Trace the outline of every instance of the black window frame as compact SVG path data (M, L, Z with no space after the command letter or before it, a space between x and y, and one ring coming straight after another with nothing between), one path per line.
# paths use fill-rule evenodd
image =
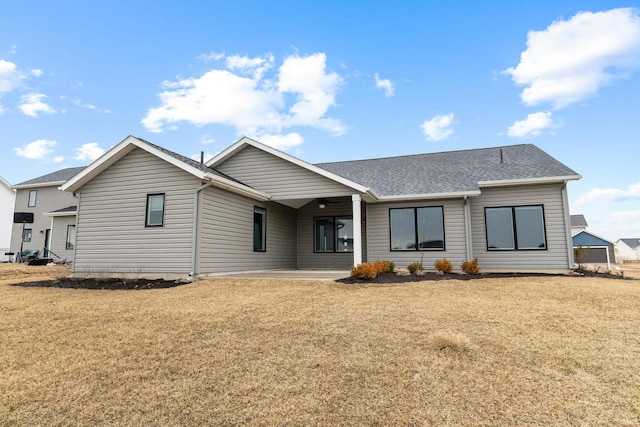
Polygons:
M27 206L30 207L36 207L37 201L37 190L30 190L28 196L28 201ZM33 204L31 203L32 201L32 196L31 198L32 193L34 195L33 198Z
M75 249L75 231L76 227L75 224L69 224L67 227L66 242L65 247L68 251L69 250ZM69 238L69 233L72 228L73 230L73 236L74 238L72 243Z
M266 252L267 250L267 209L259 206L254 206L253 227L253 252ZM260 230L260 245L256 245L256 237L257 237L255 228L257 223L256 220L256 215L262 215Z
M530 205L495 206L485 207L484 209L485 223L485 236L486 250L493 252L511 252L516 251L520 252L525 251L547 251L549 248L546 230L546 218L544 204L532 204ZM542 229L544 240L544 248L519 248L518 241L518 232L516 216L516 209L521 208L530 208L533 207L539 207L542 215ZM511 229L514 244L514 248L489 248L489 231L487 225L487 211L492 209L511 209L512 231Z
M325 216L319 216L313 218L313 230L314 235L313 242L313 249L314 253L324 254L325 253L331 254L340 253L354 253L353 246L354 248L353 239L354 241L353 230L351 236L352 242L350 250L338 250L338 245L339 235L337 227L338 221L340 219L346 219L351 220L353 229L353 216L347 215L329 215ZM317 250L317 224L316 226L318 220L328 220L329 218L332 222L333 228L333 245L332 250L322 251Z
M166 193L151 193L147 194L145 214L145 228L149 228L162 227L164 226L164 218L166 207ZM162 213L161 220L160 224L150 224L150 199L156 196L162 196Z
M389 250L392 252L417 252L421 251L436 252L446 252L446 233L445 224L444 205L430 205L428 206L401 207L393 208L389 208L388 219L389 217ZM442 222L442 248L430 248L420 247L419 239L418 220L418 209L439 208L441 212ZM391 214L393 210L413 210L414 228L414 247L405 249L393 249L393 240L392 227Z

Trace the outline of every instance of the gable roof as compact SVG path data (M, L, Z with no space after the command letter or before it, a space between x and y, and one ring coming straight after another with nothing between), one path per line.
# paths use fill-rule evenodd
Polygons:
M621 241L631 248L634 249L640 247L640 238L622 238L618 240Z
M162 159L202 180L208 180L217 186L259 200L268 200L270 196L222 173L199 162L136 137L130 135L61 186L62 191L76 191L110 166L135 149L139 148Z
M24 188L48 186L58 185L62 184L83 170L86 167L82 166L83 167L76 167L66 168L22 182L13 186L14 189Z
M510 146L454 151L362 160L315 164L320 168L369 187L383 198L404 198L409 195L480 195L480 187L502 185L514 185L526 183L538 183L580 179L580 175L532 144L522 144Z
M11 184L6 181L5 179L0 176L0 185L4 186L5 187L9 190L12 190L12 188Z
M344 185L362 193L368 193L375 197L371 189L361 183L354 181L302 160L283 152L247 137L243 137L235 143L205 163L208 166L214 168L245 148L251 146L259 149L308 170Z
M77 206L73 205L75 206L70 206L52 211L50 212L44 213L45 216L71 216L76 215L77 211Z
M579 214L575 214L577 215L570 215L570 219L571 227L582 227L586 228L588 225L584 216L585 215Z
M573 246L583 246L587 247L592 246L606 246L613 245L613 243L606 239L585 230L582 230L572 235Z

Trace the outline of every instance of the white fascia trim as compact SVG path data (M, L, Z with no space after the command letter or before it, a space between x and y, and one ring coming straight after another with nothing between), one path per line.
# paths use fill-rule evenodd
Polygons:
M363 193L373 194L370 189L362 185L334 174L304 161L274 148L266 145L247 137L244 137L205 163L209 167L214 167L235 154L243 148L249 145L259 149L282 159L320 175Z
M53 182L49 182L34 184L17 185L10 187L15 190L21 189L36 188L48 187L53 186L59 186L65 183L67 181L57 181Z
M76 210L71 212L59 212L61 213L49 212L42 214L49 217L55 217L72 216L76 216L77 214Z
M616 245L615 244L615 243L610 241L607 239L603 237L593 233L589 231L583 230L581 230L572 234L572 238L581 233L585 233L598 238L607 242L610 244ZM596 246L591 246L594 247Z
M271 196L268 194L260 191L221 177L213 174L206 174L204 178L208 179L212 182L214 186L261 201L267 201L271 199Z
M583 177L580 175L572 175L570 176L547 177L533 178L529 178L506 180L484 181L479 181L478 184L479 187L490 187L511 186L531 184L557 183L561 182L565 182L571 180L578 180Z
M465 196L472 197L476 196L480 196L481 191L477 190L478 191L459 192L437 193L412 194L406 195L378 196L378 202L393 201L411 200L426 199L433 199L456 198L462 198Z

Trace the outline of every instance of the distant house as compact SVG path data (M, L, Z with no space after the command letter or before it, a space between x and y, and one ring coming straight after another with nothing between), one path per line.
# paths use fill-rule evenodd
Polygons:
M312 164L245 137L203 164L130 135L60 187L78 200L74 272L90 274L96 271L151 276L209 275L222 273L277 269L345 269L368 260L387 259L401 266L420 260L429 269L437 259L448 258L456 266L475 257L484 271L566 271L574 266L567 192L567 181L580 179L580 175L531 144L344 162Z
M13 210L15 198L15 192L7 181L0 177L0 262L9 260L5 253L10 251L10 246L13 217Z
M615 250L616 262L621 263L627 261L635 261L640 260L640 238L624 238L618 240L615 244Z
M572 234L575 234L581 231L585 231L588 226L587 222L584 216L585 215L580 214L570 215L571 225L571 230Z
M605 238L598 236L586 230L582 230L572 235L573 247L576 248L581 247L587 250L585 256L584 260L582 260L582 264L607 264L607 268L611 268L611 263L615 261L615 255L614 244Z
M59 187L65 182L83 169L83 167L75 167L60 170L17 184L12 187L16 192L14 211L20 213L33 213L34 223L13 224L11 236L11 252L19 253L21 246L26 250L40 250L40 257L50 257L54 259L72 259L75 242L75 231L77 199L71 193L59 191Z

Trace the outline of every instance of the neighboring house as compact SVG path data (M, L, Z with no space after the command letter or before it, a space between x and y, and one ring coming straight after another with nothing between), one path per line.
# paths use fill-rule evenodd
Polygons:
M570 216L571 224L571 229L572 235L585 230L588 226L587 222L583 214L577 214L576 215L572 215Z
M0 177L0 262L8 261L9 257L4 254L10 251L10 246L13 218L13 210L15 199L15 192L7 181Z
M617 263L622 263L625 261L635 261L640 260L640 238L624 238L618 240L615 244L615 257Z
M15 206L14 211L18 213L34 213L34 223L13 224L11 242L11 251L18 254L22 245L24 250L40 250L40 257L49 257L55 260L73 258L73 248L75 244L75 225L77 200L72 193L60 191L59 187L65 182L83 169L83 166L59 170L12 186L16 191Z
M130 135L63 185L62 189L77 196L78 206L74 272L92 274L98 271L119 275L126 274L167 277L278 269L346 269L367 260L388 259L401 266L421 260L427 269L438 259L447 258L456 266L475 257L484 271L566 271L574 266L566 183L581 176L532 144L313 165L248 138L243 138L204 164Z
M615 262L615 257L614 244L606 239L585 230L583 230L576 233L572 236L573 245L574 249L580 247L586 249L585 257L582 261L582 264L606 264L609 269L611 268L611 262Z

